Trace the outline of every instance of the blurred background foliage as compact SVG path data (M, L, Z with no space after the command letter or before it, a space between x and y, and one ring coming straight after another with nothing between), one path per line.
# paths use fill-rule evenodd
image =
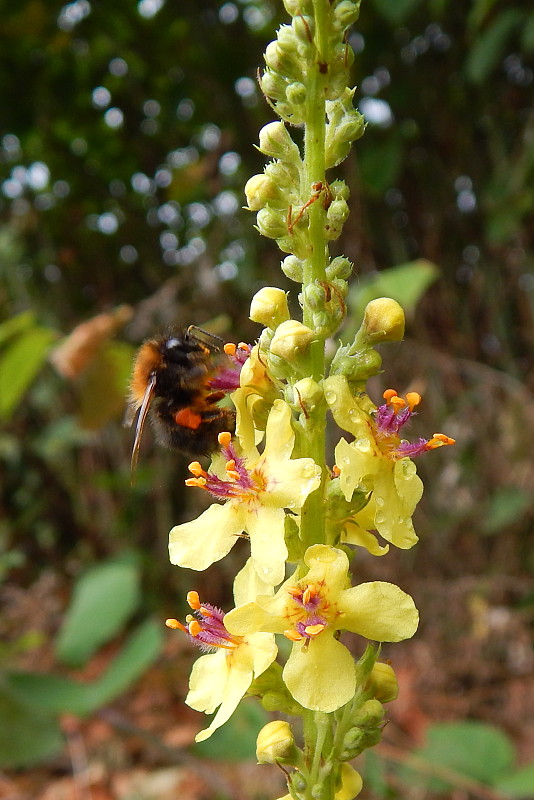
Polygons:
M224 562L201 576L175 570L167 561L167 530L198 512L203 499L183 490L184 459L155 448L147 432L135 486L130 486L129 462L132 434L121 426L131 358L142 339L170 323L206 325L229 340L253 340L259 331L246 319L250 294L264 284L292 288L279 271L279 253L253 229L253 216L244 211L243 184L264 162L253 146L272 113L258 91L256 72L274 28L286 18L275 0L116 0L113 4L82 0L23 0L4 5L0 30L0 318L0 568L7 679L4 705L23 703L28 680L8 670L47 668L51 675L90 659L114 635L117 648L133 646L123 634L131 618L149 640L131 681L155 659L161 647L147 617L179 616L187 589L209 587L210 602L228 604L235 563ZM534 614L533 482L534 298L534 5L520 0L365 0L360 20L347 41L357 54L353 78L368 130L339 171L351 188L351 216L335 249L356 262L345 337L349 337L368 298L386 293L406 303L409 319L406 343L383 349L385 376L371 387L376 400L386 385L421 391L425 399L413 434L443 430L459 444L418 463L427 490L416 520L421 546L380 560L358 559L359 574L393 579L415 596L424 618L417 642L405 647L405 682L422 698L419 713L432 718L471 716L506 728L523 755L534 742L532 626ZM88 571L100 564L110 603L125 574L115 559L126 558L136 590L100 641L97 631L78 660L64 656L78 646L62 620ZM112 682L115 691L95 690L85 709L95 708L126 687ZM102 615L83 603L75 627ZM415 737L417 724L399 713L399 729ZM185 667L175 699L181 709L188 674ZM43 711L77 710L67 700ZM173 677L173 650L162 662ZM530 701L516 701L530 689Z

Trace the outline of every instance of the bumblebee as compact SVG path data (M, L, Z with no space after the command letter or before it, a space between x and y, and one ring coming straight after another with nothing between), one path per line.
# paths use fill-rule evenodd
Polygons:
M140 348L135 359L130 387L131 423L138 411L137 423L131 461L132 471L136 468L144 425L148 416L154 431L156 439L162 445L194 458L209 454L218 448L218 435L224 431L235 432L235 412L217 405L226 392L210 389L210 382L224 366L224 357L218 345L210 344L197 337L192 326L186 329L173 329L164 334L145 341ZM205 336L211 339L219 338L202 331Z

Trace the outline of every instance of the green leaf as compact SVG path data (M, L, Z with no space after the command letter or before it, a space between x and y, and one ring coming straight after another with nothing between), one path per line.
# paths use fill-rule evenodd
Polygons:
M73 599L60 630L56 644L56 656L69 665L76 666L83 664L98 648L116 635L127 620L138 607L140 599L140 570L135 558L125 557L97 565L81 576L75 587Z
M501 731L490 725L473 721L435 724L428 731L426 745L413 752L415 769L417 760L435 769L435 775L439 780L431 780L431 788L454 784L454 774L475 780L487 785L494 785L497 780L511 768L515 758L515 750L509 738ZM410 768L410 778L421 784L423 770L418 775ZM447 781L447 771L451 771L451 780ZM428 787L428 777L425 782Z
M82 427L92 430L100 428L110 420L124 414L128 382L130 378L135 351L133 347L123 342L108 342L80 378L79 385L80 398L79 415L80 423Z
M494 787L508 797L520 800L530 800L534 795L534 762L514 772L508 776L497 781Z
M374 5L380 15L393 25L397 25L407 19L410 15L417 7L421 2L421 0L373 0Z
M52 330L40 327L31 327L27 329L26 328L14 338L10 337L0 352L0 418L8 418L43 364L53 341L57 337Z
M34 707L39 710L57 714L66 712L84 716L107 704L125 691L134 681L138 679L160 654L163 642L163 626L152 620L147 620L132 634L121 651L111 663L100 679L91 684L83 684L70 678L47 674L12 672L9 676L9 684L18 697L23 698Z
M2 683L0 687L0 718L2 722L0 726L0 768L5 769L21 768L40 763L53 756L63 748L63 739L58 723L55 718L21 699Z
M518 487L509 486L497 489L490 499L489 506L482 524L483 531L488 534L493 534L498 532L504 527L513 523L519 520L531 505L531 498L529 494Z
M0 324L0 346L11 337L35 325L35 316L32 311L28 310L12 317L4 321Z
M237 761L255 758L256 752L256 741L259 731L270 719L269 715L257 701L250 697L242 701L228 722L219 729L207 740L195 745L194 752L200 756L211 759ZM205 728L210 723L206 722Z
M395 184L402 166L404 145L398 137L391 136L380 142L375 139L372 143L364 142L359 150L360 158L360 173L362 182L367 192L373 196L380 196L389 188Z
M398 301L407 314L413 312L421 297L432 283L436 281L440 273L439 268L431 262L424 259L417 260L383 270L358 284L352 284L347 302L353 316L357 323L362 319L365 306L372 300L382 297L390 297Z
M475 84L480 84L487 79L492 71L502 59L510 35L523 19L524 13L512 7L501 12L484 31L476 38L465 63L465 69L468 80Z

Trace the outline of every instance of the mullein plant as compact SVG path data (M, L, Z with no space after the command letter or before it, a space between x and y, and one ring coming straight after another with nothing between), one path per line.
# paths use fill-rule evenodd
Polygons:
M348 186L341 180L327 178L327 172L341 163L365 129L363 117L353 106L354 89L347 87L354 54L347 42L347 30L358 18L360 0L283 0L292 22L282 25L264 53L266 66L259 79L262 91L279 118L259 131L259 149L269 160L262 174L251 177L245 188L248 209L255 212L258 232L275 240L285 256L280 266L286 276L298 284L302 319L292 319L284 290L266 286L252 298L250 318L264 327L254 347L241 346L239 387L231 395L236 411L236 434L222 433L209 469L192 462L187 485L209 492L215 500L197 519L174 527L170 533L170 561L176 565L202 571L225 556L242 539L251 554L234 581L234 608L225 613L191 591L187 597L191 610L184 623L171 618L166 624L185 632L204 652L193 667L186 703L214 718L195 738L202 742L227 721L245 695L257 695L266 709L284 716L261 729L257 743L257 761L279 764L287 776L287 800L350 800L360 792L363 780L349 762L380 740L385 718L384 704L397 697L397 681L391 665L379 660L380 642L397 642L413 636L419 623L414 600L395 584L379 581L354 583L353 573L359 547L379 557L392 546L407 549L418 541L411 519L423 489L412 458L454 441L441 433L411 443L402 435L421 399L414 391L402 397L389 388L377 406L366 392L367 380L382 370L376 345L404 338L404 313L396 301L385 297L369 303L355 340L327 360L325 344L343 323L351 264L345 256L329 257L329 243L339 237L348 214ZM325 432L329 413L341 431L331 464L326 463ZM299 127L298 143L291 137L289 126ZM280 636L290 641L279 653Z

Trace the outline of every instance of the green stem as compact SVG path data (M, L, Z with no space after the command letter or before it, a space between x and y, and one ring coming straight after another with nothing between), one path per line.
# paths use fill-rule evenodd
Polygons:
M326 186L325 152L326 118L325 101L325 89L327 76L325 72L324 47L325 16L327 12L328 0L314 0L316 60L309 77L304 143L304 161L302 195L302 204L308 203L316 187ZM325 280L328 252L325 231L325 211L322 193L308 208L310 257L305 261L303 281L303 323L314 329L313 312L306 299L306 287ZM324 480L322 486L310 495L303 509L301 519L301 537L305 547L324 542ZM325 409L320 409L307 420L305 427L306 452L322 469L324 477L326 475L325 458ZM311 345L311 377L318 382L324 377L325 367L324 338L320 336Z

